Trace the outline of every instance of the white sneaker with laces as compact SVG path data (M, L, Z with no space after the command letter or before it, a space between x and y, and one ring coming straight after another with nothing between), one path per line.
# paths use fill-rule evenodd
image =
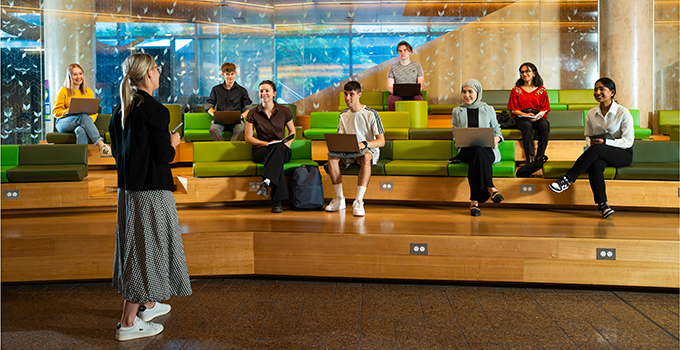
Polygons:
M111 147L109 145L105 144L103 144L99 149L100 157L111 157L112 155Z
M138 317L135 317L135 321L131 327L123 327L119 322L116 330L116 340L120 341L124 341L141 338L154 336L162 332L164 328L163 325L149 322L145 322Z
M141 319L146 322L150 321L156 317L168 314L171 310L171 306L167 304L163 304L159 302L156 302L154 308L147 308L142 305L139 310L137 316Z
M346 205L345 198L343 197L336 197L338 196L334 197L330 203L326 206L325 211L330 212L335 212L337 211L346 209Z
M362 217L365 216L364 204L363 201L357 200L355 200L352 207L353 207L353 215L356 216Z

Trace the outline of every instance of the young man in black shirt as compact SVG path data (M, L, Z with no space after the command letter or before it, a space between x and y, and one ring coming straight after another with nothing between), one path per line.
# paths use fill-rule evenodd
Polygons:
M224 84L220 84L213 87L205 108L210 115L214 116L214 111L237 111L244 112L247 106L252 104L246 89L235 82L235 78L237 74L236 67L233 63L226 62L221 67L221 74L225 80ZM245 126L242 119L239 123L230 125L217 124L213 121L210 128L210 131L213 141L224 141L222 133L225 129L233 131L233 135L230 141L243 141Z

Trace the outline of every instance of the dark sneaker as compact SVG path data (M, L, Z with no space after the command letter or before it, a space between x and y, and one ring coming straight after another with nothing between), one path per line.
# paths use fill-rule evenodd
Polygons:
M491 200L492 198L493 203L497 204L505 200L504 199L504 198L500 192L497 191L492 194L494 195L491 195Z
M562 176L557 180L549 185L550 189L554 192L556 193L560 193L567 189L568 189L571 184L571 182L566 176Z
M262 182L257 192L257 194L265 198L269 198L269 187L266 182Z
M470 212L471 216L475 217L479 217L481 215L481 211L478 206L473 206L471 207L470 208Z
M598 204L598 209L604 219L606 219L610 216L615 213L615 211L609 207L607 203L605 202Z
M282 203L279 201L273 203L271 211L273 212L271 213L281 213L283 212Z

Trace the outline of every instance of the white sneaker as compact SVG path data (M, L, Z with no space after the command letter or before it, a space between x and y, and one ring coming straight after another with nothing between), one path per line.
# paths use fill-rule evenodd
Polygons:
M353 215L362 217L365 216L364 204L363 201L355 200L352 207L353 207Z
M163 304L159 302L156 302L154 308L146 308L145 306L141 305L137 315L140 319L146 322L150 321L156 317L168 314L171 310L171 306L167 304Z
M100 157L111 157L112 155L111 147L109 145L105 144L103 144L99 149Z
M336 197L338 196L334 197L330 203L326 206L325 211L330 212L335 212L337 211L346 209L346 205L345 198L343 197Z
M124 341L141 338L155 336L163 331L163 325L149 322L145 322L138 317L135 317L135 321L131 327L123 327L119 322L116 331L116 340L120 341Z

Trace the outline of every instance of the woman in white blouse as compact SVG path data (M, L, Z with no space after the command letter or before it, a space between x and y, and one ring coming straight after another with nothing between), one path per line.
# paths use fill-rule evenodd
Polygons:
M633 160L634 124L633 119L628 109L618 104L613 100L617 90L615 84L610 78L604 77L596 81L594 88L594 97L600 104L589 111L586 117L585 134L588 149L576 160L574 165L566 174L550 185L550 189L557 193L561 193L569 187L583 172L588 171L590 184L599 211L605 219L614 213L607 203L606 190L604 178L604 171L606 167L620 167L629 166Z

